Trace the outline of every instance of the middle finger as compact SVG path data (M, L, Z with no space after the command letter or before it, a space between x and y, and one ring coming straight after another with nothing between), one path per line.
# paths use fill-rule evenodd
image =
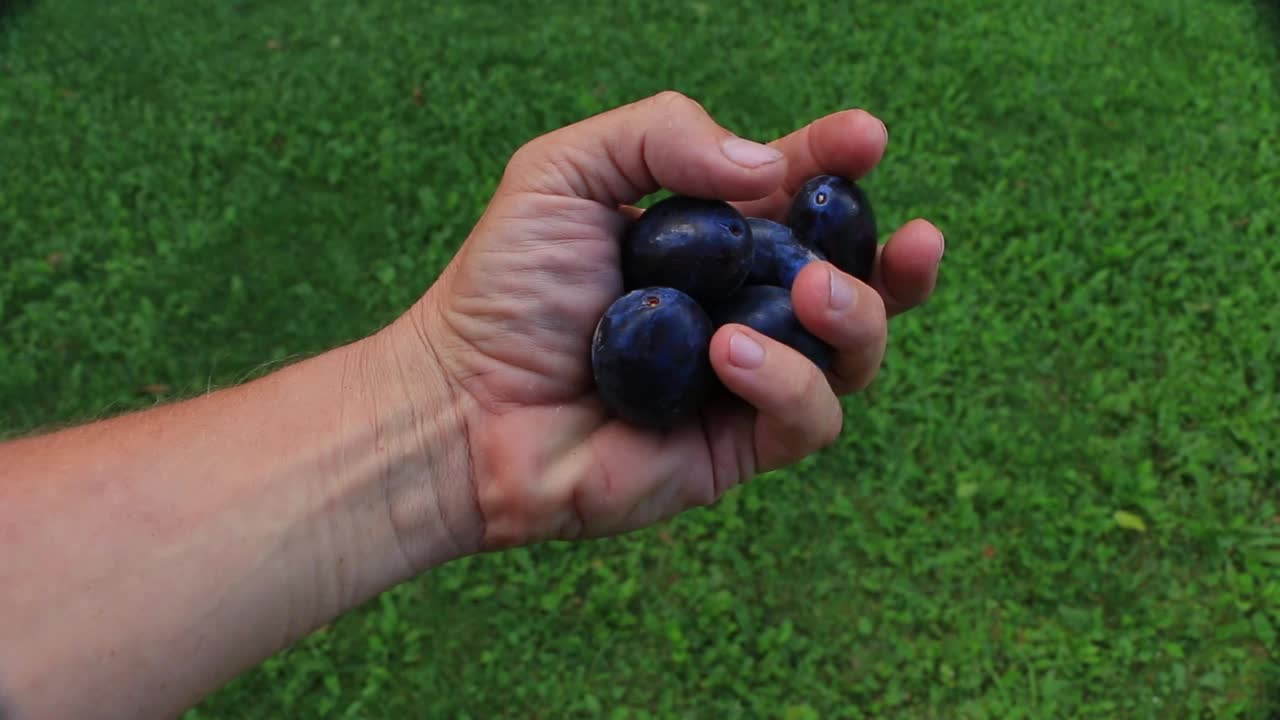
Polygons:
M798 319L813 334L834 348L836 354L828 374L833 389L838 395L861 391L874 379L884 358L887 342L887 314L884 300L876 290L826 262L810 262L796 277L792 290L793 307Z

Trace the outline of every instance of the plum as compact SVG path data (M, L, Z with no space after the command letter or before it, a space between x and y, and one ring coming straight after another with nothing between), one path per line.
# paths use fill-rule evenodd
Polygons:
M626 291L646 287L669 287L681 291L701 303L712 303L728 297L744 283L749 272L754 252L753 238L745 217L726 201L674 195L657 202L626 228L621 241L621 264Z
M704 308L687 294L669 287L646 287L630 291L611 304L598 321L592 341L591 360L596 387L605 405L618 417L637 425L661 428L669 427L700 410L712 385L714 373L710 363L709 348L714 328Z
M837 176L824 174L812 177L802 185L792 198L787 223L801 242L819 250L835 265L843 271L865 282L870 280L877 250L877 228L872 207L865 191L853 181Z
M753 237L754 251L752 264L745 284L758 285L771 285L790 289L801 269L810 262L825 260L825 256L818 250L801 243L792 230L786 225L765 218L746 218Z
M800 352L821 369L829 369L834 353L833 349L808 331L800 322L794 312L790 291L781 287L766 285L746 285L728 300L716 305L710 313L714 325L717 329L726 324L733 323L745 325Z

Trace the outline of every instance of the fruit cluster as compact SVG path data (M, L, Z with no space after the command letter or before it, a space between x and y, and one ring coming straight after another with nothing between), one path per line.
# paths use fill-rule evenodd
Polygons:
M793 196L786 223L745 216L725 201L678 195L658 201L627 227L621 239L621 261L625 292L602 314L593 336L591 359L595 385L605 405L618 417L641 426L667 427L697 412L719 383L708 358L710 341L716 329L727 323L743 324L800 352L824 370L831 362L833 350L803 327L792 309L790 288L802 268L811 261L826 260L858 279L869 280L876 254L877 234L874 216L865 191L850 179L821 174L806 181Z

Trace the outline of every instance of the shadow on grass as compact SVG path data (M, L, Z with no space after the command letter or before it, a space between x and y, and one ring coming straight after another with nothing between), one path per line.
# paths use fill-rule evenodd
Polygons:
M1267 33L1273 42L1280 44L1280 0L1254 0L1257 7L1264 26L1263 30Z
M1266 39L1277 47L1280 47L1280 0L1254 0L1261 23L1260 31ZM1272 71L1273 83L1276 90L1280 94L1280 63ZM1270 720L1280 720L1280 709L1278 709Z
M36 0L0 0L0 31L5 31L15 18L35 5Z

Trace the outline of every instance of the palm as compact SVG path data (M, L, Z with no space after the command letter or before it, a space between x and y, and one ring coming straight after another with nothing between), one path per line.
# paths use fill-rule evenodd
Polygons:
M456 377L486 410L498 413L517 407L560 405L582 398L592 384L586 358L590 334L601 312L617 294L621 282L617 272L617 250L614 236L622 216L590 201L545 196L529 197L516 204L515 213L484 220L444 276L449 288L440 311L458 341Z
M589 343L599 315L622 292L617 237L626 219L620 212L588 200L549 196L528 196L513 204L513 212L483 223L442 279L448 285L438 312L446 327L448 370L474 403L476 416L466 419L472 435L474 461L490 466L476 471L476 477L505 486L529 482L537 489L525 500L562 508L541 531L542 536L566 538L612 534L642 527L673 513L673 505L704 504L717 497L716 476L737 478L749 469L732 462L718 468L711 458L728 437L703 433L717 422L698 422L666 436L611 420L592 390ZM496 450L476 453L474 445Z

